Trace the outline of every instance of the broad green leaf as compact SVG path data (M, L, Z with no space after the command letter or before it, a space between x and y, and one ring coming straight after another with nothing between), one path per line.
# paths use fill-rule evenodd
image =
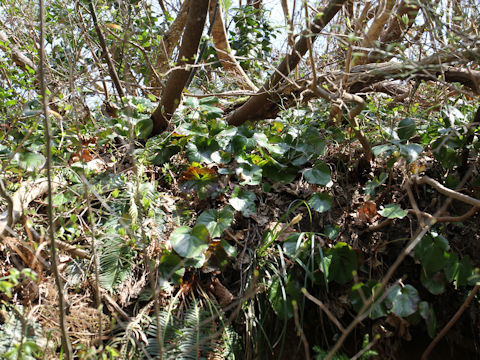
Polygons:
M437 272L441 270L446 266L450 256L446 251L449 247L448 242L443 236L438 236L434 237L430 236L425 236L414 249L415 256L420 262L426 274L427 278L434 275Z
M240 185L256 185L260 184L262 177L262 169L258 165L254 165L247 163L240 163L235 171L240 180Z
M215 163L220 164L228 164L232 159L232 157L230 153L222 150L217 150L219 151L215 151L211 154L211 158Z
M444 292L446 284L445 276L443 272L432 273L428 273L422 268L421 276L421 280L422 284L428 291L434 295L438 295Z
M208 139L204 137L198 136L194 136L191 141L187 143L185 147L188 158L190 162L207 163L212 163L212 159L211 157L214 152L219 150L219 144L214 140Z
M293 309L291 299L287 296L287 292L279 276L275 276L272 281L269 288L268 295L269 300L273 309L278 317L284 320L290 319L293 315Z
M402 219L407 215L407 211L402 209L399 204L389 204L387 205L386 205L379 211L378 212L380 215L389 219L393 219L397 218Z
M329 194L325 193L316 193L312 195L312 196L308 201L309 206L314 210L321 213L324 212L328 211L331 207L332 203L332 200Z
M237 252L236 247L229 244L226 240L222 239L221 242L221 244L225 252L230 258L234 258L237 256Z
M225 229L226 229L232 224L233 220L233 210L229 205L220 211L212 209L205 211L199 216L197 220L197 224L202 224L206 226L212 238L220 237Z
M199 110L203 118L209 120L214 119L221 118L223 114L223 110L221 108L208 105L200 105Z
M328 249L327 256L325 256L331 260L328 271L328 277L327 277L329 281L335 281L340 284L345 284L353 279L353 271L357 270L358 261L356 252L347 244L343 242L338 242L333 249Z
M160 261L158 268L160 272L162 277L169 281L172 281L177 284L180 284L183 276L185 272L185 266L181 258L174 254L165 254L161 256Z
M202 224L198 224L192 230L187 226L181 226L174 230L170 236L170 241L174 250L175 250L177 254L185 258L196 258L204 253L208 246L208 229Z
M444 123L446 127L455 127L455 125L461 125L466 123L465 117L461 111L454 107L450 105L445 105L447 106L444 106L441 112Z
M153 127L153 122L151 118L148 118L140 120L135 124L135 132L136 136L140 139L145 139L149 136L152 131Z
M236 187L233 192L232 196L229 200L229 204L236 210L242 212L243 216L248 217L252 216L256 211L255 202L256 198L255 194L247 190L245 190L240 187Z
M457 276L459 269L460 264L458 255L454 252L450 253L448 253L447 259L444 270L445 275L448 282L452 282Z
M219 100L218 97L213 96L209 96L209 97L202 98L198 100L198 104L205 105L214 105L219 104Z
M376 188L384 184L385 182L388 178L388 174L383 172L379 175L380 176L374 178L374 179L367 182L364 188L365 194L371 196L375 195Z
M321 162L321 164L312 168L304 170L303 174L305 179L311 184L316 184L328 187L331 187L333 184L331 178L330 170L327 164Z
M419 305L419 312L421 316L425 321L427 326L427 330L430 337L433 338L435 337L436 329L436 318L435 313L433 307L428 302L424 301L422 301Z
M388 308L390 308L392 312L401 317L406 317L411 315L418 310L418 306L420 299L417 290L413 286L409 285L401 286L396 284L390 291L388 295L386 300L388 304Z
M305 240L306 238L305 233L291 233L283 243L283 249L284 251L289 257L294 258L298 255L300 251L304 249Z
M336 225L333 225L330 224L326 225L324 230L323 232L325 236L332 240L336 239L336 238L340 232L340 227Z
M28 171L33 171L38 170L44 166L46 161L45 157L40 153L35 152L25 151L27 152L17 153L16 158L18 160L20 167Z
M152 163L156 165L162 165L166 163L170 160L173 155L177 154L181 150L180 146L176 145L169 145L159 150L154 158L153 157Z
M410 139L411 137L415 135L416 131L416 127L415 120L410 118L403 118L398 124L397 129L397 133L400 139L406 141Z
M352 305L354 309L357 313L361 310L364 305L364 299L368 301L373 295L377 300L384 291L380 292L378 290L382 284L374 280L370 280L367 284L361 283L362 282L353 285L350 293L350 298ZM384 303L385 302L380 302L372 309L370 311L369 317L372 319L376 319L387 315L388 311Z
M285 184L292 182L295 178L298 172L296 168L291 166L282 168L277 166L270 162L263 166L262 167L262 173L263 177L270 179L276 182L279 182Z
M471 264L469 255L465 255L460 261L459 263L458 272L455 281L455 287L457 288L460 286L471 285L469 280L473 277L474 273L474 270L472 264Z
M396 151L397 148L393 145L389 144L382 144L384 145L379 145L372 148L372 153L373 151L374 155L378 157L379 155L384 154L387 156L388 156L395 151Z
M399 147L401 154L409 161L407 162L411 162L415 161L422 152L423 151L423 147L421 145L414 143L410 144L403 145L405 144L399 144Z

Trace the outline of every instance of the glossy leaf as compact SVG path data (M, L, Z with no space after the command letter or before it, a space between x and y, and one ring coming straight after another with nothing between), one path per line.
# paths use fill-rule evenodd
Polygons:
M408 140L415 135L416 131L416 124L414 119L408 118L403 118L398 124L397 129L397 133L400 139L406 141Z
M226 229L232 224L233 220L233 210L229 205L223 209L219 211L213 209L207 210L200 214L197 220L197 224L202 224L206 226L212 238L220 237L225 229Z
M255 194L247 190L245 190L240 187L236 187L233 192L232 196L229 200L229 204L236 210L242 212L243 216L248 217L252 216L256 211L255 202L256 198Z
M326 257L330 258L330 263L327 277L329 281L335 281L340 284L345 284L353 279L353 271L357 270L358 261L356 252L347 244L343 242L338 242L334 248L328 250Z
M329 194L325 193L316 193L312 195L312 196L308 201L309 206L314 210L321 213L327 211L331 208L332 204L332 200Z
M321 164L312 168L304 170L303 174L306 181L312 184L316 184L329 187L333 185L331 180L331 176L329 167L325 163L321 163Z
M389 292L386 299L388 304L388 308L390 308L392 312L401 317L405 317L409 316L413 314L417 311L420 300L417 290L413 286L409 285L401 286L396 284Z
M383 207L383 209L379 210L378 213L382 216L390 219L394 219L397 218L402 219L407 215L407 211L402 209L399 204L388 204Z

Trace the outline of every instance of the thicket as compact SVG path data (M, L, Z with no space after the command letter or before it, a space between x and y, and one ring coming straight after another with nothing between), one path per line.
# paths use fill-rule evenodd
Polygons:
M0 357L7 359L319 359L478 358L479 337L480 195L479 157L480 91L479 5L476 1L428 2L403 0L365 1L281 1L277 6L265 1L95 1L91 0L38 2L4 0L0 5L0 238ZM283 26L273 23L282 11L285 22Z

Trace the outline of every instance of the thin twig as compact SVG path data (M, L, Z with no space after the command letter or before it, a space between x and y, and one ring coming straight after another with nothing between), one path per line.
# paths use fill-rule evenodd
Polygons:
M304 345L305 357L306 360L310 360L310 356L309 345L302 327L299 320L298 311L298 305L296 301L292 301L293 310L294 314L294 319L297 330L300 335L303 345Z
M2 179L0 179L0 195L4 198L7 203L8 210L7 211L7 217L6 226L0 234L0 238L2 236L4 231L8 228L9 230L12 226L13 222L13 214L14 204L12 198L7 192L5 188L4 183Z
M462 305L455 314L445 326L440 333L437 334L437 335L427 348L422 355L421 360L427 360L430 353L438 343L446 334L455 323L460 317L467 308L477 292L479 291L480 285L478 282L472 290L468 297Z
M54 275L58 293L59 316L60 328L62 336L62 345L66 360L73 359L73 355L72 346L69 339L66 323L65 302L63 291L63 282L59 272L54 230L53 199L52 172L52 153L51 148L52 138L52 134L47 101L45 71L45 64L46 60L45 49L45 5L44 0L39 0L40 16L40 58L39 71L40 87L44 119L45 129L46 161L46 167L48 187L48 205L47 209L51 252L51 265Z
M411 177L416 183L421 184L427 184L431 186L441 193L449 197L471 205L475 207L480 207L480 200L461 193L457 191L448 188L444 186L435 180L427 176L421 176L423 177L416 176Z
M122 103L125 96L125 94L121 85L119 78L107 47L105 39L102 31L99 25L94 6L92 0L88 1L90 11L96 32L99 39L100 45L102 49L103 55L107 64L109 72L118 94Z
M339 330L343 333L345 330L341 323L339 321L330 311L323 303L322 301L313 296L304 288L301 290L305 297L306 297L320 307L321 310L325 312L328 318L336 325Z

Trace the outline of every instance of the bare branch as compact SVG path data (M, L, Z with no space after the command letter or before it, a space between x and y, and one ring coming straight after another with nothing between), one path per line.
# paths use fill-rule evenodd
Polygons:
M57 288L58 294L59 316L60 328L62 336L62 345L65 356L67 360L73 359L73 352L66 325L65 302L63 290L63 283L59 272L54 229L53 200L52 169L52 134L46 92L45 69L46 58L45 51L45 5L44 0L39 0L40 14L40 62L39 69L40 87L42 102L45 131L46 163L47 180L48 208L47 207L48 219L50 244L51 262Z

